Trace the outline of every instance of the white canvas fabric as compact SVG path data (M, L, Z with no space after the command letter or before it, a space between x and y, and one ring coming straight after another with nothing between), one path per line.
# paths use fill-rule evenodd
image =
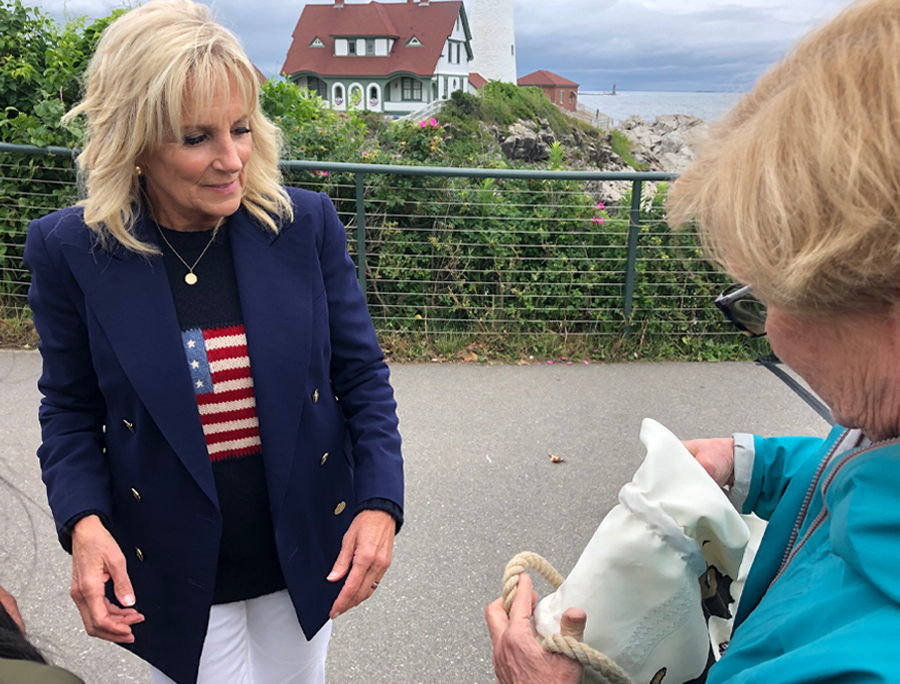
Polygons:
M536 630L544 637L558 632L561 615L569 607L581 607L588 615L584 642L616 662L638 684L681 684L703 679L708 666L716 659L736 605L742 559L750 537L748 526L723 492L674 435L655 420L644 419L640 435L648 454L632 479L619 493L619 503L603 520L570 574L557 591L538 602L534 618ZM707 621L709 613L721 618L714 626L716 643L713 648Z

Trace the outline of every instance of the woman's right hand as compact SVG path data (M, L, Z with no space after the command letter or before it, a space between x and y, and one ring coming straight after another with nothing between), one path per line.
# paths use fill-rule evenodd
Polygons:
M90 515L77 522L72 533L72 548L73 568L70 594L77 606L88 634L117 643L133 643L135 639L130 626L144 621L144 616L132 607L135 603L134 593L126 568L125 558L115 540L97 516ZM105 584L110 578L113 582L115 595L124 608L117 607L107 599L105 593Z
M720 487L731 486L734 481L734 438L713 438L682 441L684 446L705 469Z

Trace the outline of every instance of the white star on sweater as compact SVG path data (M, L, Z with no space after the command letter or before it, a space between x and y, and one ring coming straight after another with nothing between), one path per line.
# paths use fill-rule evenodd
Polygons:
M196 344L194 340L188 340L188 348L193 348L197 345Z
M197 388L201 388L204 386L202 380L198 380L196 383Z

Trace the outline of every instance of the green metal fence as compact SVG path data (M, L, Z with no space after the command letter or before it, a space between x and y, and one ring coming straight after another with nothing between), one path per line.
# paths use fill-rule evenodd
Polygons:
M377 328L382 335L570 336L652 335L705 336L734 335L709 304L727 280L705 262L692 232L671 232L664 218L661 184L674 178L673 174L449 168L286 161L282 164L287 184L328 193L348 231L348 243ZM0 144L0 307L8 314L25 310L28 275L22 264L22 248L29 221L78 199L72 151L64 148L39 148ZM618 203L598 205L604 184L617 183L629 192Z

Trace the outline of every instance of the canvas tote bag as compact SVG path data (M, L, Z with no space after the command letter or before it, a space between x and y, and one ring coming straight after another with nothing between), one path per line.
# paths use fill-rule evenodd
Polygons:
M603 520L572 571L556 591L537 603L533 625L542 637L558 636L562 613L571 606L585 610L588 618L583 642L615 663L609 681L631 681L637 684L682 684L705 681L706 672L727 644L731 621L747 569L752 561L752 551L744 555L751 537L750 529L724 493L674 434L652 419L643 420L640 436L648 454L631 481L620 490L617 504ZM761 530L755 526L757 544Z

